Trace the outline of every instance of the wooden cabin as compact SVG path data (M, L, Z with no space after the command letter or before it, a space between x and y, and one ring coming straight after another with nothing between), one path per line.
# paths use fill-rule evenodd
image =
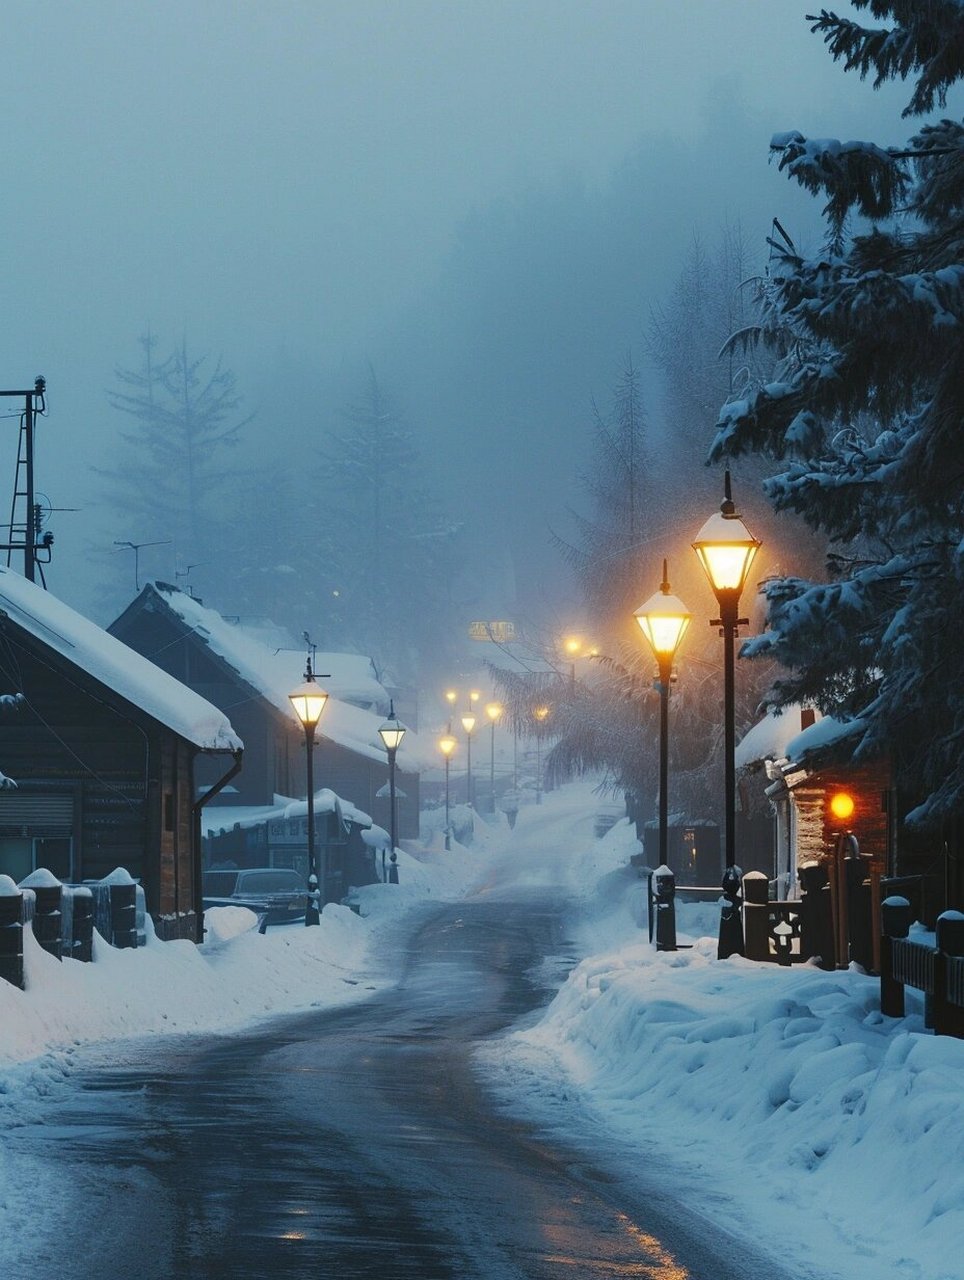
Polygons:
M168 583L150 582L108 629L113 634L227 713L245 743L244 769L214 803L221 808L269 810L306 794L305 734L293 715L287 693L303 680L304 650L267 643L263 632L235 623ZM316 733L314 776L316 789L327 788L385 828L390 828L387 757L377 732L387 710L387 697L367 659L351 654L317 653L314 667L319 683L331 693ZM398 837L415 838L419 835L420 770L438 764L431 752L410 729L398 750L396 767ZM212 805L211 825L217 825Z
M197 777L202 762L211 795L240 769L242 744L225 714L55 597L8 569L0 569L0 714L0 767L17 785L0 789L0 871L18 881L43 866L64 882L97 881L122 866L141 884L159 936L200 938L201 809L206 797L199 797Z

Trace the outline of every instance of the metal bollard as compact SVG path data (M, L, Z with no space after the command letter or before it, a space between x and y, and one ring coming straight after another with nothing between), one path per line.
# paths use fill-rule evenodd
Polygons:
M23 895L10 877L3 875L0 879L0 978L19 988L24 989L22 925Z
M770 961L769 910L769 878L762 872L748 872L743 877L745 944L745 954L748 959L755 961Z
M39 868L20 882L20 889L33 889L36 903L32 924L33 934L42 949L61 961L63 947L62 884L47 868Z
M397 855L394 849L390 856L390 864L389 869L388 882L392 884L399 884L399 874L397 862Z
M657 951L677 951L675 907L675 878L669 867L663 864L653 872L650 878L650 890L655 918L655 942Z
M744 955L743 925L741 911L741 891L742 871L738 866L726 867L722 879L721 914L718 945L718 959L725 959L732 955Z

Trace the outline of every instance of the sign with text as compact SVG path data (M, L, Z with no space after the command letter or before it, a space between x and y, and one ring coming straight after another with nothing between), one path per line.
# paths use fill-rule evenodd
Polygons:
M469 623L468 635L471 640L488 641L498 643L505 643L515 638L515 625L510 621L497 620L488 622L482 621Z

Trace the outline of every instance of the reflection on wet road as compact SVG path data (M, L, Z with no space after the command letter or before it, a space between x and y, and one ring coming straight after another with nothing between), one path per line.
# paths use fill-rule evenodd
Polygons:
M567 951L560 908L534 895L507 901L481 900L438 909L409 942L399 989L348 1009L289 1017L253 1034L200 1042L155 1041L125 1066L88 1072L80 1096L52 1109L47 1125L21 1130L14 1140L24 1153L55 1142L66 1181L88 1191L85 1227L72 1235L67 1258L40 1250L64 1280L103 1274L122 1280L189 1277L327 1278L538 1280L646 1277L650 1280L734 1280L757 1274L780 1280L771 1263L756 1271L746 1253L713 1246L712 1233L685 1225L685 1214L656 1213L642 1195L492 1107L471 1064L472 1045L541 1005L548 996L527 976L545 956Z

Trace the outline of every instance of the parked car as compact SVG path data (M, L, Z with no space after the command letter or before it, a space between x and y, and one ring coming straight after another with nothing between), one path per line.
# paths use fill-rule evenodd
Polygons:
M271 924L303 920L305 915L307 888L298 871L285 868L246 868L231 870L211 870L203 874L203 906L205 910L222 906L245 906Z

